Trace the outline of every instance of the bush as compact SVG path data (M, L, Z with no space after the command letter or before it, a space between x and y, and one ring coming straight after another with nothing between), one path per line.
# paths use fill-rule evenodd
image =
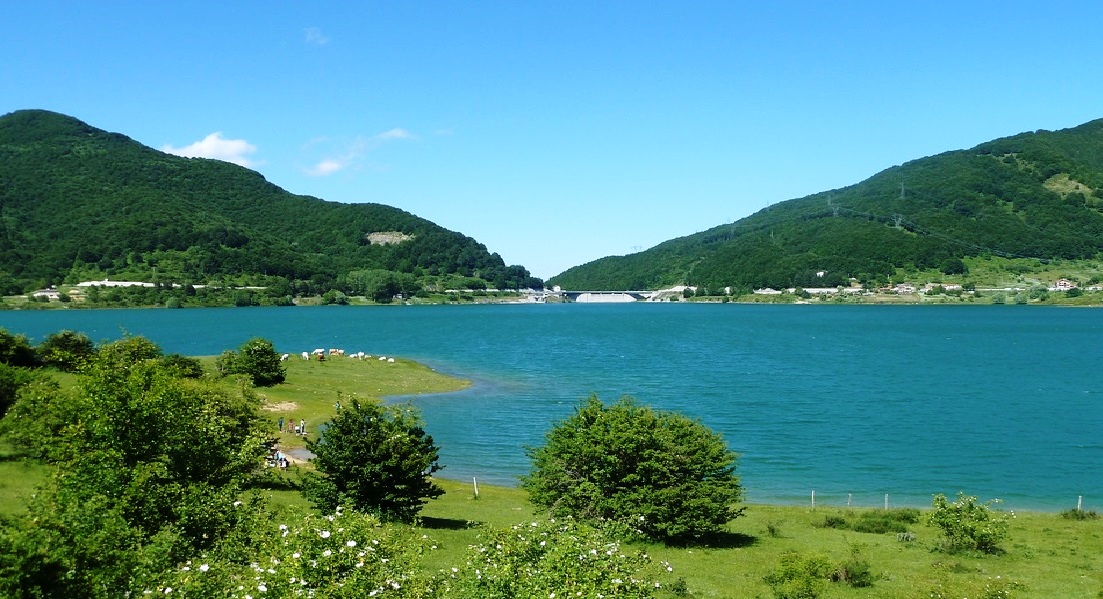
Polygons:
M1000 501L994 500L981 504L976 497L959 492L957 500L951 504L943 494L935 495L933 503L934 510L928 517L928 525L941 529L944 536L943 548L951 552L976 550L985 553L996 553L1000 551L999 543L1008 537L1009 517L991 509L991 505Z
M558 516L572 516L595 524L617 529L618 534L665 540L698 540L721 531L727 522L741 513L732 506L741 499L742 489L734 473L736 455L728 449L721 437L698 422L676 413L660 412L637 404L628 396L607 407L594 395L577 407L574 415L548 431L545 446L526 450L534 465L530 474L522 478L522 487L529 491L531 501Z
M1070 509L1060 512L1060 516L1065 519L1079 521L1094 520L1099 518L1099 514L1093 510L1088 511L1077 509Z
M627 554L622 552L619 544L600 530L567 519L517 525L508 530L491 530L482 544L472 547L466 564L445 574L437 586L442 596L468 599L501 598L576 597L603 597L650 598L661 585L648 570L651 562L645 553Z
M14 335L4 329L0 329L0 362L12 366L29 368L37 366L37 357L35 352L26 336L19 334Z
M60 370L68 372L76 372L87 364L95 356L95 348L93 343L87 335L71 331L62 331L50 335L35 348L42 365L55 367Z
M765 576L764 580L770 587L776 599L816 599L823 591L836 570L827 558L821 555L807 555L794 552L787 552L781 555L779 563L772 572Z
M286 367L282 362L271 341L261 338L252 338L242 345L237 352L226 350L216 360L216 368L224 376L232 374L248 374L252 379L254 384L258 386L271 386L283 382L286 378Z
M351 405L342 407L334 419L322 427L318 440L307 440L307 448L317 456L311 461L318 472L305 476L303 483L303 495L321 509L328 512L343 506L374 514L384 520L412 521L420 511L426 500L440 496L444 491L432 482L431 475L442 468L437 464L439 449L423 429L418 413L408 406L383 405L376 402L362 403L353 398Z

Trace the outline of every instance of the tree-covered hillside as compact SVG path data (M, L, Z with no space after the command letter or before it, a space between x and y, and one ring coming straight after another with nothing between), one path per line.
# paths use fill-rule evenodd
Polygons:
M870 285L886 281L898 270L938 268L951 275L963 267L961 258L984 255L1043 259L1093 259L1103 253L1103 118L1068 130L1026 133L982 144L972 149L949 152L890 168L858 184L780 203L741 220L667 242L637 254L605 258L567 270L548 282L572 289L654 289L677 284L698 285L714 290L729 286L741 289L760 287L837 286L853 278Z
M510 266L475 240L398 209L378 204L343 204L287 193L251 170L218 160L181 158L148 148L121 134L105 132L65 115L39 110L23 110L0 117L0 294L18 293L48 285L90 280L129 278L151 282L195 284L218 280L279 287L292 295L318 294L333 289L360 296L370 283L389 278L398 288L476 278L498 288L541 286L523 266Z

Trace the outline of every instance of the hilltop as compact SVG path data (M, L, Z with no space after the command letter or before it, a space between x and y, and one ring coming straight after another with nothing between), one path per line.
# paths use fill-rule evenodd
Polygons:
M178 157L145 146L124 135L100 130L72 117L43 110L22 110L0 117L0 294L15 294L49 286L110 278L183 285L217 282L262 286L285 298L335 291L358 295L413 293L426 288L518 288L542 286L523 266L509 265L476 240L394 207L374 203L344 204L286 192L248 168L212 159Z
M656 289L688 284L714 292L729 287L744 292L757 288L829 287L859 284L871 288L882 287L925 271L961 278L978 258L1045 264L1057 260L1095 260L1103 251L1103 119L1060 131L1035 131L990 141L967 150L952 151L894 166L854 185L778 203L741 220L671 240L634 255L605 257L570 269L547 281L574 290Z

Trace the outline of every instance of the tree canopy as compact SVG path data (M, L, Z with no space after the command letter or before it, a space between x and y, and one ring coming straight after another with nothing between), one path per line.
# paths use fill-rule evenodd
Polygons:
M571 516L615 529L621 533L665 540L696 540L715 534L741 512L734 506L742 498L742 488L735 473L736 457L719 435L698 422L677 413L658 411L625 397L607 407L594 395L581 403L573 415L555 426L547 433L544 446L527 449L533 464L531 472L521 480L532 502L558 516Z
M341 506L375 514L385 520L411 521L418 514L426 501L444 494L443 490L432 482L431 475L442 468L438 463L439 449L424 430L419 414L409 405L386 405L376 402L362 402L354 398L339 410L336 416L322 427L318 439L307 440L307 447L316 455L312 462L318 472L304 480L304 494L320 509L331 511Z

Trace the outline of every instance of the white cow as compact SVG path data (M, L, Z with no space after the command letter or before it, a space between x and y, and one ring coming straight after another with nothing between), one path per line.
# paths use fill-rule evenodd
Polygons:
M301 354L302 359L304 360L308 360L310 359L310 355L308 352L304 351Z

